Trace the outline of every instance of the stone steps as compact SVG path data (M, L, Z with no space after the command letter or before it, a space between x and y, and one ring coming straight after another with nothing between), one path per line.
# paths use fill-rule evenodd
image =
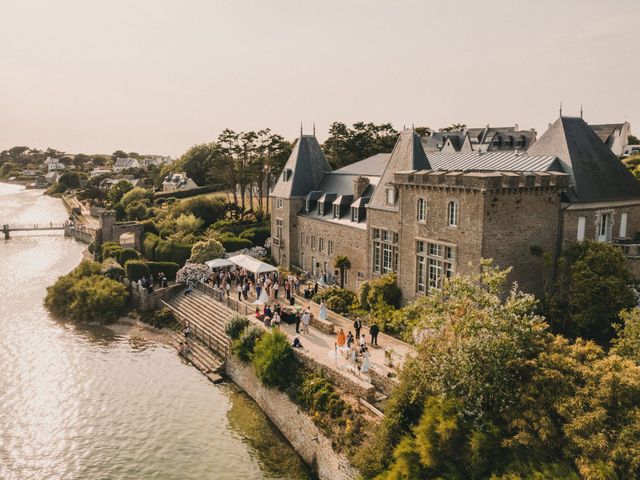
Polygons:
M222 382L222 378L219 374L222 372L224 363L222 359L218 357L201 344L198 340L191 339L189 342L191 352L187 355L183 357L197 368L204 374L214 383ZM173 332L172 337L176 347L177 348L184 339L183 335L177 332Z
M233 314L233 312L217 301L198 291L194 291L188 295L178 294L167 300L165 304L177 314L181 323L188 321L191 327L193 335L200 339L200 341L212 349L224 354L229 347L230 341L224 330L227 321Z

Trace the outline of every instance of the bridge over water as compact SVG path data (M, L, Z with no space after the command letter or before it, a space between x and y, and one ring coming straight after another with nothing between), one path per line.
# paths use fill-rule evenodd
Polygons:
M58 223L49 222L51 223L33 224L2 224L2 231L4 235L5 240L10 239L11 232L43 231L52 231L59 230L64 231L71 226L70 222Z

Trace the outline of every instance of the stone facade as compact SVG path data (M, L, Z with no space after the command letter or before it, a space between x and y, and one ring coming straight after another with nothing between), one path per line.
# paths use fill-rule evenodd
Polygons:
M226 361L226 372L232 380L246 392L260 407L285 437L307 464L316 466L318 475L321 480L352 480L358 478L358 472L344 455L336 453L333 449L331 440L316 426L311 418L303 412L283 393L275 389L270 389L263 386L250 367L244 364L236 356L229 356Z

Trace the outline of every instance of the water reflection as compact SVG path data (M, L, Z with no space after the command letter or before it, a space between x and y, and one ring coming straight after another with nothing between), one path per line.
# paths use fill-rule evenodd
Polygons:
M0 240L0 265L4 279L0 297L0 478L4 480L45 479L95 480L100 479L216 479L307 478L307 473L295 453L267 423L255 428L241 428L234 412L248 419L260 413L250 401L228 387L214 386L193 368L178 361L174 350L161 344L125 335L102 326L79 326L51 319L42 303L47 288L58 276L71 270L79 262L83 246L60 236L16 237L8 241ZM58 200L44 197L37 191L20 192L14 185L9 190L0 183L0 222L42 222L67 217ZM278 452L279 461L273 460L274 452Z

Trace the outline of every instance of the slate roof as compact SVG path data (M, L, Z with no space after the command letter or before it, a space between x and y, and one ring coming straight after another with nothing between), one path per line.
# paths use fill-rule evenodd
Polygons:
M614 124L607 124L589 125L595 132L602 141L606 143L609 138L614 132L616 130L622 130L625 124L619 123Z
M316 186L326 172L330 172L331 168L323 153L317 140L314 135L302 135L298 140L294 146L290 156L279 179L270 196L285 198L298 197L304 196ZM290 176L286 177L289 171Z
M563 163L564 170L570 174L572 188L568 190L567 195L572 202L597 202L628 199L640 199L640 184L628 170L603 142L593 129L580 117L560 117L528 150L528 154L539 155L557 155Z
M360 161L351 164L334 171L334 173L349 174L368 176L381 176L385 169L391 153L380 153Z

